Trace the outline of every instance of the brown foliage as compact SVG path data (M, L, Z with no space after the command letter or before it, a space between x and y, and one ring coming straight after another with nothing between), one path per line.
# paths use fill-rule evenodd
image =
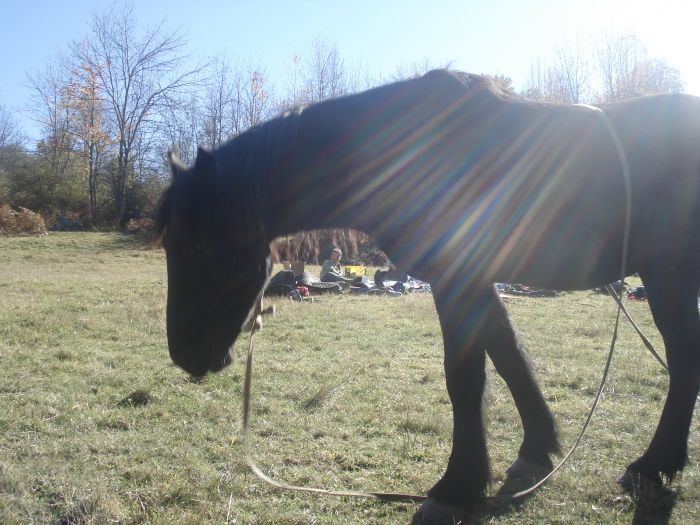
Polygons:
M143 218L139 219L131 218L127 223L125 227L126 231L130 233L150 233L155 223L154 219L147 218Z
M9 205L0 205L0 234L5 235L32 234L38 235L47 233L46 226L43 218L38 214L26 208L20 207L18 211L14 210Z
M332 249L336 246L342 250L344 261L360 261L364 263L380 266L385 264L387 259L383 252L377 247L374 240L366 234L357 230L345 229L330 229L303 232L276 239L271 246L274 259L278 262L284 260L294 261L299 260L309 263L317 264L328 258Z

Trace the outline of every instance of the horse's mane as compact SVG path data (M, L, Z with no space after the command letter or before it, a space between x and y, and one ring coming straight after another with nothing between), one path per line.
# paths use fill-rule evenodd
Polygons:
M260 218L265 195L272 190L272 181L294 149L301 109L295 109L246 131L212 152L200 150L194 166L187 169L174 155L170 154L173 176L171 184L162 194L156 214L153 235L153 242L160 245L168 231L173 232L183 247L191 247L196 243L202 228L219 221L234 224L237 230L245 231L252 221ZM210 163L212 177L202 181L202 173L195 173L206 160Z
M218 149L208 153L199 151L196 166L188 169L172 155L173 181L163 194L159 204L154 227L154 243L161 243L168 230L176 235L182 246L189 247L194 245L207 224L223 218L238 230L248 227L253 219L259 220L265 196L273 191L272 180L286 165L295 148L299 118L304 108L297 108L269 121L254 127L235 137ZM463 85L462 89L471 89L477 92L487 92L499 99L514 99L515 94L506 90L491 78L454 71L436 70L425 76L451 77ZM196 171L200 158L208 155L214 159L217 180L208 188L202 188L201 178Z

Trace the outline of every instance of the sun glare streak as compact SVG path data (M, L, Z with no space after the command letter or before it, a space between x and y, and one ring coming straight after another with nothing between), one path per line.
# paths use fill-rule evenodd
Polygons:
M573 235L576 224L558 223L568 215L576 218L582 211L575 206L565 210L552 199L552 194L568 186L564 203L576 203L576 194L581 190L574 180L563 181L575 163L579 162L597 125L595 121L568 141L557 141L560 131L545 118L533 120L523 132L504 149L493 152L488 148L499 138L484 130L479 149L484 152L478 155L466 153L462 157L462 163L440 168L441 172L450 174L444 180L453 186L456 179L473 180L468 170L497 173L501 165L513 164L505 175L494 177L495 182L489 188L464 188L463 202L470 202L473 195L479 196L468 209L458 206L449 209L462 210L459 216L438 217L445 209L432 214L427 222L441 225L422 229L421 236L443 231L445 222L449 222L448 235L432 247L431 253L426 253L426 244L415 238L415 232L405 232L400 242L414 251L408 256L414 260L444 252L452 255L444 258L444 274L449 275L464 274L465 270L472 274L486 274L490 267L497 268L505 264L516 253L522 254L515 264L516 272L532 264L537 253L543 248L544 238L542 234L531 235L531 226L535 223L541 226L541 231L555 231L555 238L565 245ZM424 192L424 201L444 204L452 202L439 195L443 188L435 186L435 192ZM507 217L505 222L495 223L493 217ZM527 247L522 245L525 232L529 232ZM425 202L415 204L419 209ZM527 173L535 176L524 177Z
M371 111L360 112L337 139L330 141L315 164L328 171L324 177L339 173L332 190L333 205L324 211L324 222L362 227L363 223L383 244L390 244L392 257L411 268L429 259L436 275L460 277L459 282L496 277L499 268L509 267L515 276L552 255L555 245L571 252L566 260L578 265L574 248L568 247L582 227L592 231L584 234L588 251L579 257L589 263L601 257L600 247L606 243L605 233L595 232L586 207L592 204L590 195L579 201L578 195L587 195L575 175L586 169L594 143L601 135L599 119L575 109L555 106L531 106L494 105L486 112L473 99L479 92L470 88L449 103L415 96L410 90L398 90L385 95ZM307 172L308 181L296 181L291 191L304 192L319 175ZM518 128L508 127L513 118L507 111L517 111ZM433 107L442 108L431 114Z

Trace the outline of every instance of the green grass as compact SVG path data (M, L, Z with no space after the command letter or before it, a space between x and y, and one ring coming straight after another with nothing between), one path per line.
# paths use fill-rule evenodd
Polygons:
M221 373L197 382L169 363L165 334L166 275L163 253L119 234L76 233L34 238L0 238L0 523L299 524L408 523L416 506L276 491L256 479L244 464L240 430L243 359ZM255 459L272 475L287 482L330 488L425 492L443 471L451 445L451 417L442 368L442 342L430 295L397 297L322 296L313 302L276 301L277 315L267 320L257 340L251 445ZM624 325L602 403L581 446L564 470L522 505L486 510L481 520L494 523L700 523L700 426L696 417L691 428L690 465L662 499L639 507L615 485L616 476L645 449L660 414L668 379L629 328ZM529 351L546 397L558 419L565 448L575 439L597 388L612 330L614 304L610 298L583 291L549 299L507 299L508 308ZM516 454L522 434L509 392L490 367L486 409L495 493L504 479L504 472ZM627 303L641 326L660 348L661 342L644 303Z

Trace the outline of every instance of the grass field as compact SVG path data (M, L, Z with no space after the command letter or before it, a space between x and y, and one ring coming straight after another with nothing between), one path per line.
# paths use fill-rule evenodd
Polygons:
M408 523L417 505L279 492L258 481L243 463L240 433L243 359L221 373L197 382L169 363L165 333L166 278L163 253L119 234L69 233L36 238L0 238L0 524L40 523L255 524L367 524ZM332 488L425 492L440 476L450 450L451 415L442 372L442 342L430 295L395 297L322 296L311 304L277 300L277 314L258 336L253 397L252 444L255 459L270 473L284 481ZM532 497L517 505L487 509L476 519L489 523L700 523L700 427L697 414L690 432L690 465L665 494L640 506L619 490L614 479L645 449L658 419L668 380L628 326L624 326L602 403L581 446L566 467ZM505 300L531 356L545 394L556 414L565 448L574 441L595 393L612 331L615 304L611 299L588 291L547 299L518 298ZM504 479L504 471L516 455L522 433L509 393L491 368L485 401L495 493ZM628 306L655 344L662 345L643 302Z

